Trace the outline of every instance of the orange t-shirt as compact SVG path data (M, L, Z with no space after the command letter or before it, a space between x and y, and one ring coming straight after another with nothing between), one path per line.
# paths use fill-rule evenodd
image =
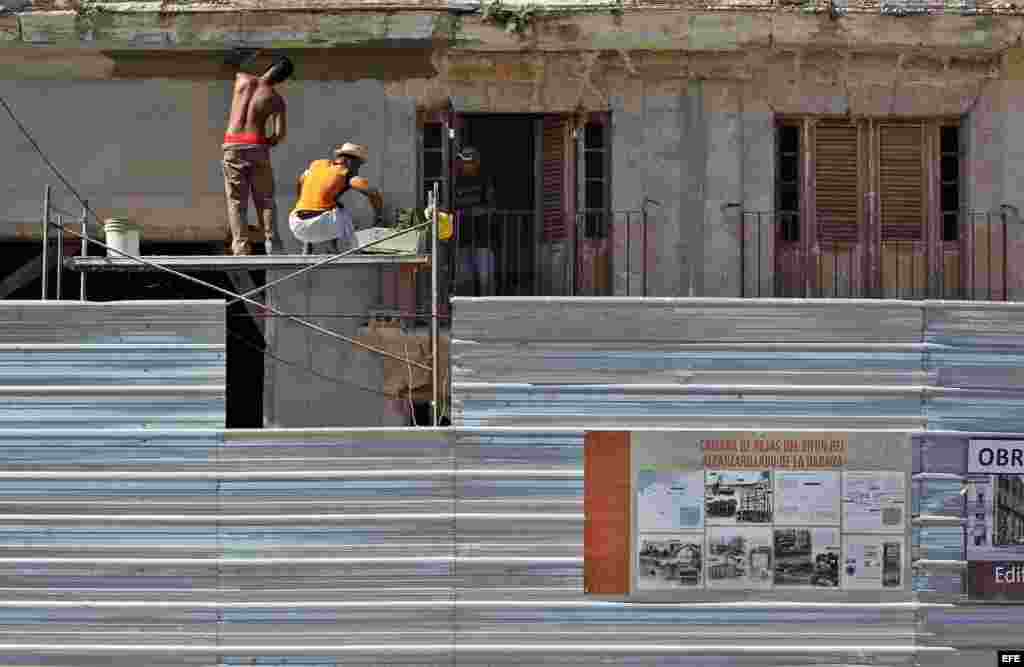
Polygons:
M333 164L329 159L312 161L304 176L299 199L293 210L320 211L326 211L336 207L336 198L347 189L348 179L348 171L346 167Z

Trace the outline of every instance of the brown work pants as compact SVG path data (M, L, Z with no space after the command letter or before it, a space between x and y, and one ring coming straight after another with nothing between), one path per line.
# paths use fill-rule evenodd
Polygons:
M271 165L269 147L252 147L248 148L224 148L222 162L227 200L228 221L232 237L232 254L237 255L251 255L252 251L248 235L247 212L250 193L256 210L258 225L262 227L267 244L268 255L275 236L276 213L273 170Z

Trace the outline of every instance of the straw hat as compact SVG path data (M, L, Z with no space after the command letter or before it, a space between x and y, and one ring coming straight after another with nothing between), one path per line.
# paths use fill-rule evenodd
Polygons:
M368 161L369 154L368 149L364 146L352 143L345 143L339 148L335 149L335 157L347 156L356 158L364 162Z

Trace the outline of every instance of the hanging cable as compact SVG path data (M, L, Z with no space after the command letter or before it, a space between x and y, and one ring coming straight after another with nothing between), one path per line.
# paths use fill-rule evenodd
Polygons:
M67 227L64 231L115 253L120 256L131 259L165 272L200 285L233 299L240 300L288 319L319 333L386 356L413 364L426 370L431 370L427 365L405 359L384 350L378 349L294 316L290 316L272 307L218 286L139 257L131 255ZM4 97L0 94L0 104L36 151L44 162L89 214L100 224L99 217L56 166L50 160L29 131L16 116Z
M354 387L363 391L376 394L391 399L401 399L403 396L364 386L352 381L323 374L308 366L283 359L263 348L237 333L227 330L228 335L250 349L257 351L278 363L298 369L327 381L342 385Z
M232 305L246 297L250 297L266 290L276 285L323 266L338 259L404 234L421 229L432 224L428 222L420 225L414 226L374 240L342 252L329 256L322 260L258 287L241 294L237 299L230 301L227 305Z

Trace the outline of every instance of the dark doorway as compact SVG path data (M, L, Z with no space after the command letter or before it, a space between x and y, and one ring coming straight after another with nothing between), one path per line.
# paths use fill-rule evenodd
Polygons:
M535 286L536 218L537 185L536 144L537 116L518 114L462 114L455 117L455 140L452 152L452 205L459 214L459 236L454 261L454 294L480 296L532 294ZM479 175L467 177L463 170L461 158L471 146L479 155Z

